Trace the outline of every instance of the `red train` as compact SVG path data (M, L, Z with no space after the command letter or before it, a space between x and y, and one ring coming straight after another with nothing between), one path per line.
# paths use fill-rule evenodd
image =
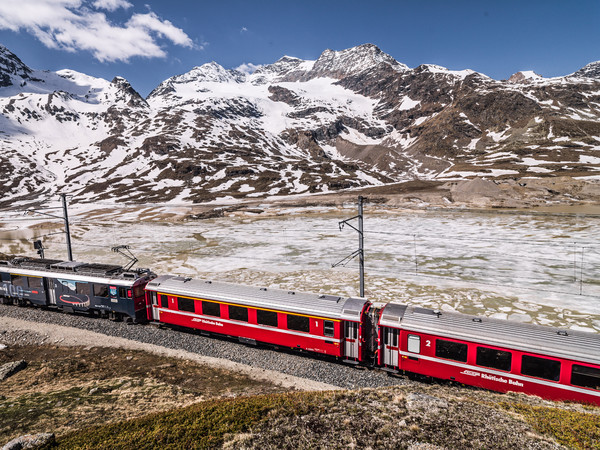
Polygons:
M423 308L391 303L380 308L363 298L345 298L328 295L301 294L293 292L168 276L157 277L146 285L148 313L148 320L197 329L207 332L236 337L244 343L261 342L334 356L347 362L375 365L391 372L409 372L458 382L501 392L516 391L556 400L569 400L600 405L600 335L432 310Z
M381 367L425 375L502 392L516 391L556 400L571 400L580 402L600 404L600 336L595 334L465 315L391 303L381 311L379 323L380 350L378 356L378 363Z
M557 400L569 400L600 405L600 335L439 311L393 303L385 305L374 304L364 298L348 298L253 287L166 275L158 277L148 270L127 271L110 266L22 258L0 262L0 298L4 303L29 304L114 318L125 317L137 322L151 322L196 329L202 332L234 337L247 344L263 343L337 357L345 362L379 367L393 373L414 373L502 392L517 391Z

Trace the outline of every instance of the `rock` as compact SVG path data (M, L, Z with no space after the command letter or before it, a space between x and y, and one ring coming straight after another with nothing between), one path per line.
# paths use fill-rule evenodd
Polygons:
M448 404L446 400L431 396L426 394L418 393L412 393L407 396L406 404L408 411L423 410L436 414L441 410L448 408Z
M27 367L27 362L23 360L19 361L16 361L4 364L5 365L0 366L0 381L4 380Z
M1 450L12 450L31 449L49 445L53 444L55 441L55 435L52 433L41 433L37 434L31 435L26 435L18 437L12 440L3 446Z

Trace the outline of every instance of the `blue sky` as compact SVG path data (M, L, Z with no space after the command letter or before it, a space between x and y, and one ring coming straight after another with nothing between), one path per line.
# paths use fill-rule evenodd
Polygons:
M569 74L590 62L600 60L600 0L562 1L451 1L404 1L304 0L300 1L184 0L148 0L141 2L130 0L0 0L0 41L32 68L54 70L68 68L110 80L117 75L125 77L144 97L164 79L213 60L229 69L245 64L269 64L286 55L315 60L326 48L340 50L365 43L373 43L399 61L411 67L431 63L458 70L469 68L497 79L503 79L520 70L533 70L546 77Z

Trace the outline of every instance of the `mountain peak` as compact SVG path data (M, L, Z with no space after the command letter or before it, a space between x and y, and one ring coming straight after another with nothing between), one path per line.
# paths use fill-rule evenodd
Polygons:
M4 46L0 44L0 87L6 87L15 84L21 84L25 80L31 80L32 70L26 65L13 53Z
M319 76L329 76L335 78L343 78L346 76L356 74L384 64L399 72L403 72L410 69L405 65L400 63L373 44L368 43L340 51L336 51L329 49L324 51L315 63L312 71Z
M433 64L423 64L414 69L415 73L430 72L428 73L437 74L448 75L457 77L463 79L466 77L475 73L477 73L470 69L460 70L451 70L442 66L437 65Z
M314 61L306 61L298 58L285 55L274 63L263 66L256 70L251 76L251 82L254 84L263 84L269 82L274 82L279 81L285 78L287 79L303 75L312 68Z
M115 76L110 84L116 89L117 93L115 100L117 102L121 102L126 104L130 107L147 107L148 105L144 99L140 95L131 85L128 80L124 78L119 76Z
M214 61L207 63L200 66L196 66L187 73L173 77L172 80L176 83L203 82L217 82L221 83L226 82L233 82L237 83L245 81L245 74L235 70L228 70Z
M521 83L530 83L545 80L542 76L538 74L533 71L520 71L510 76L507 81L514 84Z
M569 76L573 77L580 77L585 78L600 79L600 61L596 61L588 64L579 70Z

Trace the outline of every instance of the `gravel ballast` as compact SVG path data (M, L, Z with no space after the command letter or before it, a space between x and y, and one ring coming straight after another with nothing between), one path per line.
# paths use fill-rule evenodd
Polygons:
M386 372L359 367L349 366L342 363L322 359L307 353L276 351L269 348L249 346L224 338L208 337L192 332L186 332L149 325L135 325L79 315L67 314L45 309L20 307L9 305L0 305L0 342L10 345L22 345L41 344L60 345L62 340L54 335L51 339L42 333L33 333L22 330L8 330L3 324L10 319L75 328L113 337L164 348L188 352L204 357L215 358L249 366L265 371L272 371L345 389L388 386L411 383L407 379L389 376ZM103 346L102 335L94 345ZM81 345L90 345L87 341Z

